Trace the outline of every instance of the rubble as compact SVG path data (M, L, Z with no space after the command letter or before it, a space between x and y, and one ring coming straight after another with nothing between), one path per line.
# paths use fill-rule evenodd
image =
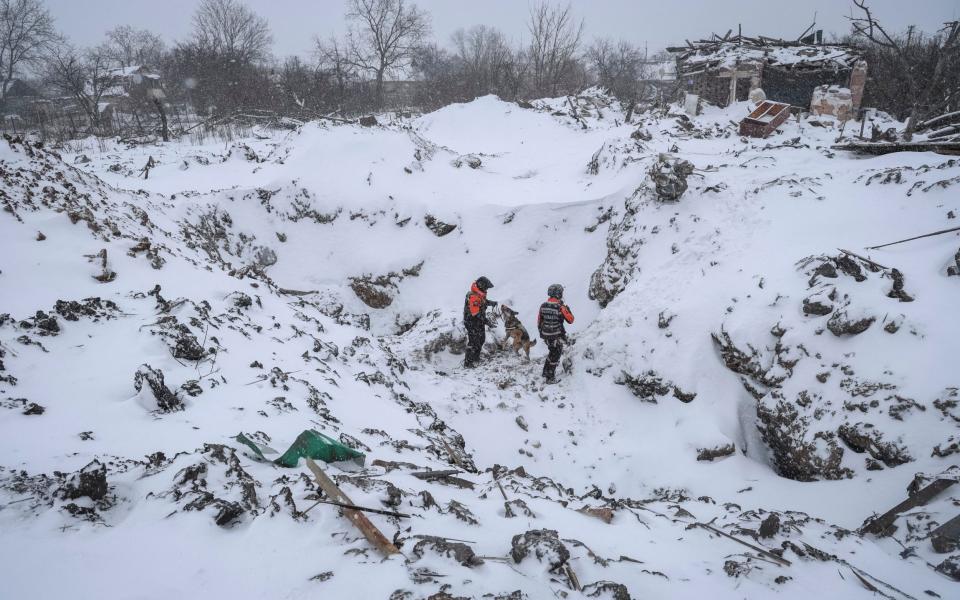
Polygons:
M420 538L414 546L412 552L415 557L422 558L427 551L454 559L458 563L467 567L473 567L481 565L484 561L477 556L470 546L461 542L450 541L445 538L433 536L420 536Z
M633 195L624 201L621 221L615 222L611 220L606 240L607 252L604 261L591 275L588 290L588 297L598 302L601 308L606 308L619 293L623 291L633 278L638 270L638 259L640 247L645 243L640 234L636 216L644 199L653 195L648 187L642 187Z
M660 154L656 163L649 169L649 174L655 186L656 196L660 202L677 202L688 188L687 180L694 170L693 164L685 160L665 154Z
M717 459L733 455L736 449L734 444L730 443L730 444L719 445L712 448L699 448L697 451L697 461L713 461Z
M570 552L560 540L556 530L542 529L538 530L530 530L522 534L515 535L512 540L510 553L515 563L520 563L529 556L546 565L549 571L556 574L560 574L562 569L570 558Z
M651 370L637 376L632 375L624 371L616 378L615 383L628 387L634 396L643 401L657 403L658 399L672 392L675 398L685 403L690 402L696 398L696 393L686 393L677 385L660 377L656 372Z
M872 425L859 423L854 425L848 424L841 425L837 433L839 438L853 451L861 454L867 452L872 458L882 461L887 467L895 467L913 460L906 450L894 443L882 441L882 435L874 429Z
M849 316L846 311L836 311L827 323L827 328L835 335L839 337L857 335L864 332L875 322L876 318L871 316L858 318Z
M162 371L153 368L145 363L134 374L134 387L138 394L144 393L144 386L149 390L156 410L165 413L180 411L184 409L183 403L165 384Z
M200 454L201 460L179 470L174 477L173 487L170 491L174 500L182 505L184 511L205 511L209 508L215 524L221 527L228 527L239 521L244 515L260 508L260 503L256 491L258 483L241 465L234 449L220 444L204 444Z
M582 592L585 596L593 598L609 598L612 600L631 600L631 596L626 586L619 583L608 581L599 581L583 586Z
M456 229L457 225L446 223L429 214L424 217L424 222L428 229L438 237L442 237L447 235Z
M95 459L69 478L59 492L64 499L75 500L85 497L95 501L103 500L107 496L108 488L106 476L106 466Z
M776 513L770 513L762 522L759 528L758 533L759 537L767 539L774 537L781 531L781 523L780 516Z
M451 162L452 167L459 168L465 165L472 169L478 169L482 165L482 161L480 157L474 154L467 154L458 157Z

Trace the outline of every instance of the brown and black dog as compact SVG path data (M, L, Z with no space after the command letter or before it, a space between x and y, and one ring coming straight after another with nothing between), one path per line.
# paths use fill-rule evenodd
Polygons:
M531 340L529 334L517 316L518 313L505 305L501 305L501 313L504 319L504 324L506 332L506 338L505 342L508 346L512 345L514 352L518 354L522 348L525 352L527 360L529 359L530 348L536 344L536 340Z

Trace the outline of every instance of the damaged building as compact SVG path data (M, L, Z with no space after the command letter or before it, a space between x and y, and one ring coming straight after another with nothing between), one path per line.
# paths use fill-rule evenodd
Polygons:
M685 46L667 48L676 58L679 89L718 106L727 106L733 102L747 100L754 89L761 88L767 99L809 111L814 98L821 105L817 111L840 115L835 107L823 104L840 102L844 116L853 115L859 109L866 80L867 64L854 48L840 44L823 44L821 31L795 42L761 36L757 38L727 34L693 42L687 41Z

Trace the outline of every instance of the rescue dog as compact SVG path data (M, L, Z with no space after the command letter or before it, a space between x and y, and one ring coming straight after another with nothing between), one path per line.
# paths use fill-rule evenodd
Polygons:
M501 313L503 317L506 334L506 338L505 343L508 347L512 345L515 354L519 355L519 351L523 349L526 355L528 361L530 350L537 342L531 339L529 334L517 316L519 314L505 305L501 305Z

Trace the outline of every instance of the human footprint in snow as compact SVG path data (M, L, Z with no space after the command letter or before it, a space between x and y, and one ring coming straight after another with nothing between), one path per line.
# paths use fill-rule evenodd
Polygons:
M548 355L545 361L542 374L547 384L556 383L555 375L556 367L560 362L563 345L567 340L565 324L573 324L574 316L568 306L563 303L563 286L559 284L552 284L547 290L548 300L541 305L538 315L538 327L540 336L544 341L548 350Z

